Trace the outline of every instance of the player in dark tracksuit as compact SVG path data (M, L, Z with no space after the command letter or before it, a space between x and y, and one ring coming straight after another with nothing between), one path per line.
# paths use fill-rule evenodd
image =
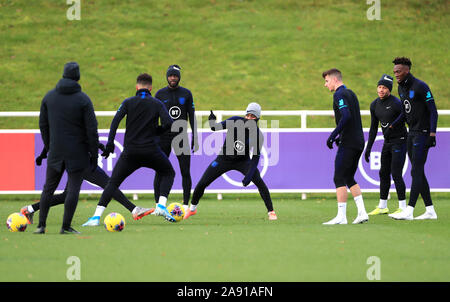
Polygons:
M335 159L335 165L334 180L338 204L338 215L333 219L323 224L347 224L346 212L347 188L349 188L353 196L358 209L358 215L352 224L358 224L368 221L368 216L365 210L364 204L360 188L354 178L357 168L359 159L362 153L364 146L364 140L358 99L353 91L347 88L342 81L342 75L340 71L336 69L331 69L324 72L322 75L325 80L325 85L330 91L334 91L333 100L333 108L335 116L336 127L327 140L327 145L331 150L335 142L338 146L338 150Z
M175 221L173 217L169 214L166 208L166 202L173 184L175 174L171 164L168 158L162 151L159 145L159 135L164 132L169 130L173 122L165 106L158 100L152 97L150 91L152 87L152 77L147 74L142 74L137 77L136 95L123 101L111 123L108 141L105 147L105 152L101 155L106 158L115 150L114 140L117 129L122 119L127 116L123 151L114 167L111 177L100 199L99 204L107 204L111 199L114 193L125 179L135 171L142 167L151 168L161 175L161 180L159 188L160 195L157 206L154 212L156 215L160 215L171 221ZM161 119L161 126L157 125Z
M268 216L269 220L276 220L277 216L274 212L269 190L261 177L257 167L259 160L264 138L257 125L261 112L261 107L256 103L250 103L247 108L245 118L235 116L216 124L216 117L212 111L209 117L209 123L212 130L217 131L227 129L227 134L221 152L213 162L208 167L195 187L191 202L191 206L186 213L184 219L196 214L199 201L203 195L206 188L215 180L227 171L236 170L240 172L245 176L242 182L243 186L247 186L251 181L256 185L268 211ZM254 154L250 160L250 151Z
M405 124L403 106L400 100L391 94L393 83L393 78L385 73L378 82L377 91L379 97L370 104L371 124L369 132L369 136L365 153L365 161L369 162L371 150L377 134L380 122L384 138L384 142L381 154L381 165L379 173L380 181L380 201L378 206L371 212L367 215L372 215L387 214L389 211L387 207L387 202L389 191L391 184L391 174L394 181L399 201L399 208L396 212L406 209L405 183L403 179L402 172L406 157L406 147L407 131Z
M192 182L190 170L191 149L193 153L198 150L198 139L195 112L195 107L191 91L178 85L181 78L180 66L176 65L170 65L166 73L166 77L168 82L168 86L161 89L155 94L155 98L160 100L166 107L171 117L174 121L172 128L173 131L169 131L160 136L160 147L169 158L172 147L178 160L182 178L183 198L183 203L186 209L189 203L191 192ZM160 193L158 189L161 177L157 172L154 179L155 201L158 201ZM188 119L192 131L190 149L187 131L187 127Z
M398 83L398 90L400 98L403 103L406 120L409 130L407 142L407 148L412 167L411 170L412 181L409 202L406 210L400 213L390 215L392 218L405 220L420 219L438 219L431 198L429 185L424 170L429 148L436 146L436 132L438 117L437 110L433 96L430 89L426 83L416 78L409 72L412 64L408 58L402 57L394 58L394 74ZM413 211L420 193L425 203L426 211L423 215L413 218Z
M109 177L98 165L95 170L85 169L82 175L83 179L104 189L109 181ZM137 220L149 213L151 209L148 209L137 207L127 199L123 193L119 190L117 190L112 197L126 208L133 214L133 219ZM28 218L28 223L33 223L33 214L40 209L40 202L39 202L23 207L20 212ZM62 194L53 195L53 196L50 202L50 207L57 206L55 205L63 204L67 195L67 184ZM45 148L43 148L42 152L36 159L36 165L40 166L44 158L47 158L47 152ZM94 218L89 220L97 220L85 224L82 226L91 226L101 224L99 222L101 214L93 216L99 218ZM99 149L104 151L104 146L99 143ZM97 208L100 206L104 209L107 205L98 205ZM95 211L98 212L98 209Z

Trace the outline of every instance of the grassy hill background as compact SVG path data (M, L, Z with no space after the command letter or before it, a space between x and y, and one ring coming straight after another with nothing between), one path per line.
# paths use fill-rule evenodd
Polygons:
M229 1L209 0L167 1L81 0L81 21L69 21L65 14L69 7L64 0L27 1L0 0L0 111L38 111L42 98L48 90L53 88L61 76L64 63L73 59L81 65L81 87L91 97L96 110L116 110L123 99L134 94L135 77L142 72L151 73L154 79L154 91L166 85L165 72L170 63L182 66L182 84L193 92L197 110L221 109L242 110L250 100L259 102L265 110L331 109L331 95L323 85L321 72L334 66L342 70L345 84L357 93L362 109L368 109L370 103L376 96L376 82L384 72L392 74L392 59L397 56L409 56L413 62L412 73L428 83L436 99L438 109L450 109L450 92L448 88L449 60L449 1L381 1L381 21L368 21L366 13L370 6L364 1L297 1L281 0L259 1ZM37 128L37 118L0 118L0 128ZM310 125L330 126L333 119L319 118ZM281 126L299 127L298 119L287 119ZM111 118L99 118L100 128L108 128ZM439 126L450 126L449 117L440 117ZM397 94L396 84L393 91Z

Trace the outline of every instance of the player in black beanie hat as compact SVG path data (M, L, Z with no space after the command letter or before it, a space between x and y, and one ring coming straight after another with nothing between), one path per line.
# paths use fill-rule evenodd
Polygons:
M380 79L377 84L377 86L382 85L388 88L390 92L391 90L392 92L393 82L393 77L390 76L386 74L383 74L383 75Z
M166 73L166 78L171 88L176 88L178 85L181 79L181 67L177 65L170 65ZM178 80L174 79L169 80L170 75L171 76L175 76L178 77Z
M376 160L376 158L370 156L373 144L377 135L379 123L381 125L384 138L384 142L381 154L379 175L380 179L380 199L379 204L369 215L387 214L389 210L387 207L387 202L389 191L391 184L391 174L394 181L399 202L399 206L396 213L403 211L406 207L405 185L402 174L402 170L405 162L407 149L406 144L407 133L402 104L400 100L391 94L393 82L393 78L384 73L378 82L377 89L378 98L373 101L370 106L371 118L371 123L367 145L364 157L367 162Z
M168 86L161 89L155 94L155 98L159 99L166 107L171 117L174 121L173 129L177 129L174 131L169 131L161 135L160 140L160 146L164 153L169 157L172 149L172 147L179 163L182 179L183 195L183 203L186 209L190 199L192 183L190 168L190 162L191 152L197 151L199 147L198 143L197 124L195 114L195 108L192 94L190 90L179 85L181 77L181 67L178 65L170 65L167 70L166 75ZM154 181L155 195L155 202L159 197L159 193L158 189L160 181L160 175L156 174ZM190 145L187 131L188 125L188 119L192 132Z

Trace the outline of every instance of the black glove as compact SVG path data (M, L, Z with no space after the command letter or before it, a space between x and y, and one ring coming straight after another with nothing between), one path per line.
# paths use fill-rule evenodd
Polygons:
M434 136L428 136L428 137L425 144L427 148L435 147L436 145L436 137Z
M108 142L105 148L105 149L101 155L101 156L105 158L105 159L108 158L110 154L114 152L114 144Z
M100 142L98 147L101 151L105 151L105 146L101 143Z
M194 152L198 151L199 147L198 143L197 136L192 133L191 140L191 148L192 152Z
M47 158L47 151L45 147L44 147L42 151L41 152L41 153L35 160L37 166L41 166L42 162L43 159Z
M209 111L211 112L208 118L208 120L216 120L217 119L212 110Z
M385 138L389 138L389 134L392 129L390 124L389 126L386 127L383 134Z
M369 162L371 151L370 149L366 149L364 156L366 162L369 163Z
M90 156L90 169L92 172L96 170L98 163L98 154L97 154L93 156Z
M335 140L336 139L330 136L327 140L326 145L327 143L328 148L331 149L333 148L333 143Z
M39 155L35 160L37 166L41 166L42 162L43 159L48 157L45 155L46 156Z
M242 181L242 183L244 187L248 186L251 181L250 177L247 175L246 175Z
M336 147L337 146L339 146L340 142L340 137L338 136L335 140Z

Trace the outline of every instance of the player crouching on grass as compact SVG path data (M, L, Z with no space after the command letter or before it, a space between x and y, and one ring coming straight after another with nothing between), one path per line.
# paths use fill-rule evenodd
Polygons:
M231 170L236 170L240 172L245 176L242 182L244 188L252 182L256 185L268 211L268 216L269 220L276 220L277 217L274 211L269 190L261 177L257 167L259 160L264 138L262 133L257 125L261 115L261 108L259 104L255 103L250 103L247 108L245 117L235 116L216 124L216 117L211 110L209 118L209 124L212 131L227 130L226 137L223 145L222 150L215 160L209 165L194 190L190 208L187 211L184 217L186 219L197 213L197 207L200 199L203 195L205 190L212 182L225 173ZM251 149L253 154L252 158L250 158L250 153Z

